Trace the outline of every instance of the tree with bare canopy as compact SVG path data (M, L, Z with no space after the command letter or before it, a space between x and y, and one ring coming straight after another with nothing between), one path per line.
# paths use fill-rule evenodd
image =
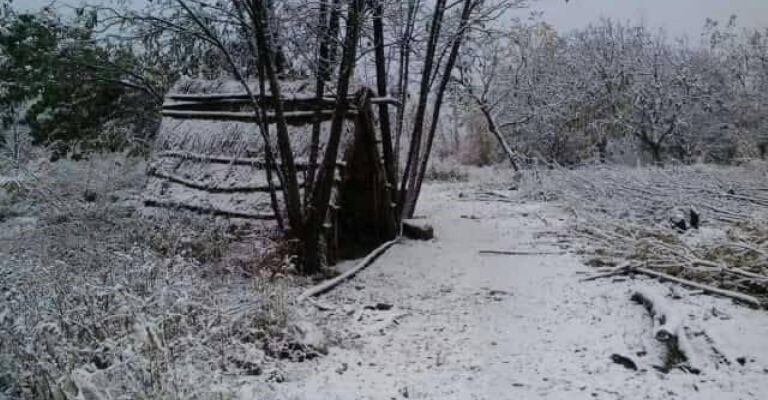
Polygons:
M525 0L464 0L453 2L438 0L434 3L411 0L405 3L383 0L323 0L307 3L279 3L268 0L236 0L212 3L199 0L160 0L141 12L100 8L107 21L132 26L136 37L153 45L162 40L199 48L201 54L219 54L220 68L232 75L248 95L263 143L273 212L288 236L302 243L298 248L303 272L312 274L321 270L323 263L323 226L331 204L336 162L339 154L345 119L350 109L351 88L361 77L354 72L372 65L376 97L389 98L388 81L397 82L398 111L391 122L387 103L379 103L377 116L385 175L391 191L396 220L411 217L414 212L437 133L440 113L462 45L474 29L482 30L511 7L525 6ZM313 76L318 104L329 98L334 98L333 113L326 137L319 117L313 122L307 171L301 184L297 170L294 147L289 131L281 88L283 76ZM405 121L410 107L411 65L415 62L421 65L413 120ZM403 172L398 176L401 147L405 137L408 141ZM428 20L426 44L420 42L419 21ZM267 107L272 111L274 132L267 125ZM396 58L399 66L396 71L389 71L387 67ZM248 84L253 77L258 80L258 93ZM406 125L411 126L409 135L402 135ZM394 45L400 52L389 52ZM284 35L288 28L295 34ZM372 43L361 40L372 37Z

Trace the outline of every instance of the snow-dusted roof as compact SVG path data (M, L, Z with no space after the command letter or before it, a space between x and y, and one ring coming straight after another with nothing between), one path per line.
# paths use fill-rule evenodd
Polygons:
M200 210L223 210L233 215L267 217L271 212L268 184L264 168L264 141L259 126L251 120L254 113L252 106L241 85L233 80L204 80L183 78L173 86L166 98L164 114L153 145L150 168L150 174L144 195L146 204L171 205ZM293 123L289 130L294 156L299 164L309 158L312 130L312 123ZM282 81L281 91L286 99L312 100L313 87L307 80ZM217 106L212 110L177 111L198 100L215 101ZM355 124L348 120L339 157L344 157L344 149L350 144ZM321 122L320 155L327 140L330 121ZM272 147L276 152L276 127L270 123L269 136ZM306 113L310 118L315 109L293 111ZM257 82L251 82L252 90L258 93ZM309 107L299 101L296 107ZM305 177L300 173L300 181Z

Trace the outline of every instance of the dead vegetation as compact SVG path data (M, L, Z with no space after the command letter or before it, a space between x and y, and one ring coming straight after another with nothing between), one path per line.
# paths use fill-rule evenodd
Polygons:
M583 244L581 251L590 264L597 267L615 267L629 263L629 267L611 273L641 273L648 270L648 275L689 285L716 294L727 295L730 291L737 295L730 296L754 306L765 305L768 298L768 188L765 181L767 167L763 162L734 167L707 165L641 168L593 167L575 170L555 169L527 174L523 188L527 196L536 199L562 201L573 216L573 230ZM700 219L698 228L693 228L690 220L694 214Z
M305 360L320 350L302 342L302 331L294 327L289 301L293 288L291 259L276 238L246 236L251 231L216 220L166 210L145 218L137 213L138 193L144 181L144 162L132 158L93 155L89 161L41 163L14 175L12 189L5 188L2 203L3 218L0 239L0 396L45 399L77 398L104 399L119 395L139 399L176 398L217 398L233 390L219 383L231 376L264 374L266 379L282 379L278 366L267 361L283 353L274 349L290 349L290 360Z

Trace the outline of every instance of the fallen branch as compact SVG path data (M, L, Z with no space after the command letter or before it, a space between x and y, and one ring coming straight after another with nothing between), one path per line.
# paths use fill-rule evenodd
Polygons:
M515 256L536 255L563 255L568 253L564 251L558 251L554 252L550 251L509 251L487 250L479 250L478 253L482 255L511 255Z
M345 281L350 279L362 270L369 266L390 247L399 242L400 238L399 237L381 245L370 253L359 263L355 267L332 279L323 282L306 290L297 298L297 302L302 302L307 299L328 292Z
M764 171L759 168L711 168L707 166L672 168L625 168L612 167L579 168L576 172L558 169L536 176L537 180L525 182L520 191L521 195L539 199L543 194L564 200L577 214L571 223L576 235L584 245L583 254L603 258L632 260L646 269L682 278L675 281L708 293L730 297L754 306L759 302L768 307L766 288L768 284L768 233L766 229L768 198L765 191L748 190L764 186ZM700 226L701 230L692 229L682 233L675 229L673 221ZM618 270L603 276L593 276L590 280L613 276L627 272ZM692 286L690 280L704 286Z
M664 370L668 371L673 368L681 367L697 374L698 370L692 366L694 359L693 349L688 341L683 321L677 313L676 314L664 298L648 290L638 290L632 295L631 299L636 302L643 305L649 312L653 320L654 332L654 337L668 348L665 361Z
M628 269L628 271L644 274L649 276L683 285L701 290L707 293L723 296L746 303L755 308L760 308L763 306L759 300L752 296L737 292L718 288L684 279L660 272L641 267L633 267Z
M596 275L586 278L580 280L580 282L586 282L615 276L619 275L623 275L628 273L631 267L627 264L621 265L608 272Z
M307 298L303 300L305 300L319 309L317 310L324 311L331 311L335 310L335 307L320 302L314 299L310 298Z
M645 306L648 310L653 318L654 326L654 337L660 341L669 341L675 339L678 335L682 322L681 318L675 313L671 309L663 298L647 290L636 290L631 297L632 300Z
M728 267L718 263L705 260L694 260L691 264L707 267L716 268L723 272L730 273L741 276L758 280L768 280L768 276L757 274L741 269L737 267Z
M632 273L638 273L663 280L672 282L700 290L706 293L730 298L750 305L756 308L762 308L763 304L755 297L745 294L725 289L721 289L704 284L673 276L668 274L641 267L631 266L620 266L609 272L582 279L580 282L584 282Z

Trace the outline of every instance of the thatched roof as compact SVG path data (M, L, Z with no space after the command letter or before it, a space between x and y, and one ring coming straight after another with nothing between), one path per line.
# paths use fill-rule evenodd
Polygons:
M239 83L231 80L210 81L182 79L174 86L166 97L163 117L153 147L151 158L150 175L145 193L145 202L150 205L164 204L199 210L215 209L245 216L264 217L272 214L264 166L264 143L258 127L254 120L251 100L246 96ZM285 81L281 87L286 102L296 109L288 111L308 113L310 119L289 127L294 155L299 164L309 157L312 130L311 117L315 110L311 90L314 86L305 81ZM343 149L350 144L354 125L350 120L345 130ZM321 123L321 155L327 138L330 122ZM274 148L275 126L270 123L270 135ZM345 155L341 150L339 159Z

